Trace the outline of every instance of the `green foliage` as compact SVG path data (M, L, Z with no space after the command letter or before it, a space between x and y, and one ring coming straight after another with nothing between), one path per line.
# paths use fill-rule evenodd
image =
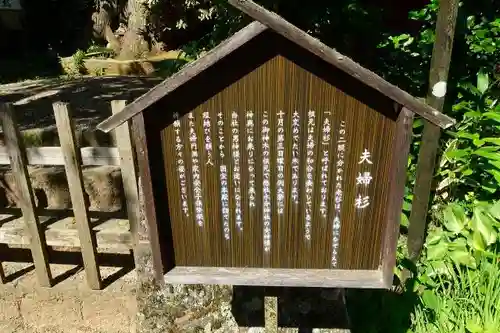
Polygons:
M442 157L435 179L435 195L431 204L429 229L421 262L414 264L405 259L405 246L398 247L398 262L397 277L402 278L402 268L408 269L411 273L404 286L397 287L405 294L414 292L420 300L413 313L409 333L440 332L488 333L500 331L500 282L500 270L497 257L500 227L500 204L497 200L500 196L500 120L499 67L500 51L500 2L492 0L481 0L477 2L463 2L460 7L447 95L444 112L457 119L457 124L441 136ZM428 88L428 74L433 45L438 1L432 0L423 9L410 12L410 18L420 26L417 32L389 35L385 41L379 44L379 48L387 52L383 62L383 74L386 78L417 95L423 96ZM407 227L412 199L411 190L414 184L416 163L423 125L422 119L417 119L414 124L414 138L408 165L409 173L402 218L402 231ZM387 328L386 332L403 332Z
M77 50L73 56L72 55L73 65L74 67L76 72L79 74L86 74L86 70L84 61L86 57L86 56L85 52L81 50Z
M462 120L448 133L446 145L438 174L440 181L436 189L440 199L450 201L459 200L463 202L470 208L476 200L483 201L498 198L500 186L500 147L500 108L499 97L492 95L497 83L490 83L488 74L478 73L476 85L465 83L460 84L460 91L458 95L458 102L453 107L453 115Z
M431 227L425 247L426 251L425 263L421 267L421 278L431 283L439 276L448 274L454 266L461 266L473 269L477 268L477 258L483 256L494 256L498 246L500 221L500 201L493 204L484 203L476 203L472 213L468 214L462 205L454 203L448 205L439 213L438 224Z
M448 85L451 89L450 95L454 95L454 87L458 87L457 83L471 82L479 71L494 72L500 58L500 45L498 41L500 37L500 4L495 0L480 0L472 2L465 1L461 3L458 16L450 77ZM387 36L387 39L379 44L380 48L387 50L388 54L384 62L384 74L390 80L398 83L402 87L416 94L423 95L428 83L428 72L435 35L435 26L438 9L438 0L431 0L429 4L422 9L409 12L410 19L421 26L417 33L412 34L406 33L393 36ZM453 99L449 99L448 102L453 104Z
M448 272L449 279L441 279L433 289L425 289L421 294L419 303L412 317L413 326L409 333L443 333L447 332L460 333L494 333L500 331L500 268L497 261L481 257L479 261L479 269L456 267Z

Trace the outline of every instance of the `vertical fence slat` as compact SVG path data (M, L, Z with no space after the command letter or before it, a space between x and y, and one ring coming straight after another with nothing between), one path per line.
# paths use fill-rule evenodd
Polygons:
M49 260L44 231L35 212L35 202L27 167L24 143L16 124L14 115L13 108L10 104L2 104L0 107L0 113L6 145L9 152L10 162L17 186L17 193L23 216L30 239L30 245L36 272L37 278L41 286L46 287L50 287L52 282L52 277L49 264Z
M133 248L135 249L139 241L138 233L139 217L139 209L140 211L138 192L136 173L134 161L134 157L131 139L131 131L129 122L126 122L115 129L116 146L119 152L121 172L126 202L127 211L133 243ZM112 113L116 114L124 109L126 102L125 100L115 100L111 102Z
M84 186L81 165L81 153L77 143L69 108L66 103L57 102L53 104L54 113L61 147L64 157L65 167L73 209L79 235L85 271L89 287L94 290L101 289L101 278L97 258L96 240L93 236L84 193Z

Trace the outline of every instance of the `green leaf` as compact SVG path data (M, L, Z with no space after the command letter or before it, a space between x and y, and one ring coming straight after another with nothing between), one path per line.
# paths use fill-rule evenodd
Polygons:
M442 260L445 256L448 250L448 245L446 242L442 241L440 242L432 245L428 245L427 250L427 259L430 260Z
M473 333L482 333L484 332L482 326L477 323L470 320L469 320L466 325L466 328L468 332Z
M443 237L443 231L439 229L438 229L430 232L429 233L426 243L429 245L435 244L441 241Z
M490 245L496 242L497 238L497 233L494 227L495 222L488 216L478 209L475 209L472 220L472 228L475 232L479 232L483 239L486 246Z
M483 138L482 140L486 142L492 143L496 145L499 145L500 147L500 138Z
M499 169L500 169L500 161L490 160L489 159L488 163Z
M473 174L473 170L469 168L465 170L461 173L465 176L469 176Z
M500 113L494 112L486 112L482 114L484 115L483 116L490 119L500 123Z
M500 200L491 206L491 207L488 211L493 217L500 220Z
M495 169L490 169L485 171L489 172L488 173L492 174L496 181L500 184L500 171L499 171Z
M464 138L472 140L479 139L480 137L478 133L475 133L473 134L467 131L463 130L462 130L458 132L457 131L456 136L460 138Z
M484 145L485 143L485 141L480 139L475 139L474 138L473 143L476 147L480 147Z
M423 120L420 118L416 119L413 123L413 128L415 129L423 126L424 124Z
M407 216L405 215L407 214L401 213L401 220L400 224L405 227L408 227L409 225L409 221Z
M481 188L490 193L495 193L497 191L497 187L490 184L486 184L488 185L481 185Z
M474 118L480 118L482 115L482 113L477 111L469 111L464 114L465 117Z
M406 211L411 211L411 209L412 205L410 201L408 201L404 200L403 203L403 210Z
M465 225L464 220L465 222L465 213L462 207L458 205L448 205L443 212L443 219L444 219L443 223L447 230L455 234L459 234L463 230Z
M478 73L477 78L477 87L481 94L483 94L488 90L489 84L489 77L487 73Z
M439 305L439 300L432 290L425 290L422 295L422 300L425 306L430 309L434 311L436 311L438 309Z
M491 149L485 149L490 147L483 147L473 152L473 154L484 157L488 159L496 160L500 160L500 154L491 151Z
M465 238L459 237L461 238L456 238L453 242L449 243L449 247L450 251L461 250L467 250L467 243Z
M475 250L484 251L485 251L486 246L483 238L479 232L475 231L473 234L472 239L472 245Z
M455 264L459 265L463 265L472 268L476 268L476 262L474 256L466 250L454 250L449 253L450 258L452 259Z
M455 150L451 150L446 152L445 154L447 158L451 159L458 158L462 158L470 155L471 151L468 149L457 149Z
M426 273L430 278L440 275L449 275L452 269L449 264L448 261L442 260L438 261L432 262L428 262Z

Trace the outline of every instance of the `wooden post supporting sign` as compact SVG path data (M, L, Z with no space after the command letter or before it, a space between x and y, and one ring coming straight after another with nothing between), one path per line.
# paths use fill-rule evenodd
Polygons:
M440 128L431 122L424 120L424 127L421 146L419 153L414 192L414 196L410 218L408 241L408 251L409 257L412 261L416 261L419 257L424 242L429 200L435 168L437 156L437 151L439 147ZM437 110L441 111L444 104L455 30L457 16L459 4L459 0L441 0L440 5L436 28L436 36L431 63L429 82L429 91L427 97L427 103Z

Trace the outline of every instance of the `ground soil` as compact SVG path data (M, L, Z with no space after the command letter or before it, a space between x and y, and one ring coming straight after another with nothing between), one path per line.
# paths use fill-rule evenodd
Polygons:
M110 101L124 99L130 102L160 82L162 78L154 77L112 76L104 76L100 77L58 78L49 79L24 81L0 86L0 102L9 102L15 104L17 120L22 130L56 126L52 108L52 103L57 101L70 102L75 125L86 128L93 127L99 122L111 115Z

